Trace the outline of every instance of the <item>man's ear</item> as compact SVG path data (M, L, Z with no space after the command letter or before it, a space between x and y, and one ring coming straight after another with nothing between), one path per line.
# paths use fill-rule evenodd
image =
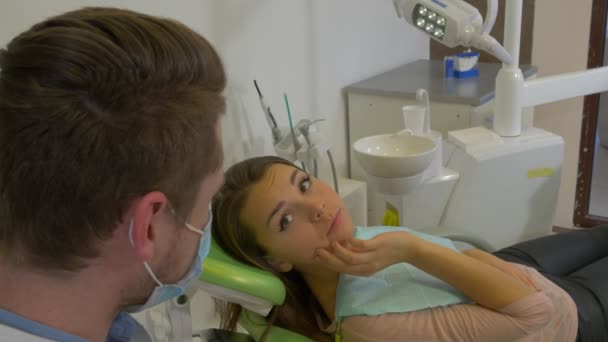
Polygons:
M281 258L276 257L272 256L264 256L264 259L276 270L280 272L285 273L291 271L293 268L293 264L290 263Z
M154 250L154 245L158 242L159 236L158 228L162 229L160 215L166 208L169 202L163 192L154 191L146 194L135 201L130 216L126 217L128 225L132 225L129 238L132 245L137 255L144 261L148 261L152 258Z

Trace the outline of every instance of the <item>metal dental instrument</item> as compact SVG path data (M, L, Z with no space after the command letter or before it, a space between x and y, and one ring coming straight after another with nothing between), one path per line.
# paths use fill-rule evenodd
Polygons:
M270 108L265 101L263 96L259 88L256 80L254 80L254 85L256 89L259 96L260 103L272 132L273 144L277 144L282 138L282 134L272 113Z

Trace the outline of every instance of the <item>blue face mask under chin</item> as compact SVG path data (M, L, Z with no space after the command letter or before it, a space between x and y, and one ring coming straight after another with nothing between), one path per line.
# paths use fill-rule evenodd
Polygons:
M125 311L132 313L139 312L179 296L184 294L185 288L194 280L198 279L202 272L202 263L209 253L211 244L211 227L212 219L211 206L209 206L209 218L205 227L201 230L195 228L186 222L183 224L190 230L201 235L198 252L195 256L190 267L183 277L176 284L163 284L154 273L147 262L142 263L150 276L157 285L148 299L143 305L137 305L128 307ZM133 219L131 219L129 230L129 240L133 246L132 232L133 226Z

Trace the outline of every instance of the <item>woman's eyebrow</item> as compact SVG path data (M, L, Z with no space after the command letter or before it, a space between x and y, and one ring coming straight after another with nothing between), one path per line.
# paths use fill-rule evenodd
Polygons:
M277 205L270 214L268 218L267 217L266 225L269 226L270 222L275 214L281 210L281 208L287 203L283 200L277 204ZM298 173L299 169L294 169L290 177L290 182L293 187L295 184L296 177Z
M280 210L286 203L286 201L282 200L277 205L273 210L269 216L267 220L266 225L269 226L270 222L275 214L279 212Z
M290 178L290 182L292 186L295 185L295 181L297 173L298 173L298 169L294 169L292 173Z

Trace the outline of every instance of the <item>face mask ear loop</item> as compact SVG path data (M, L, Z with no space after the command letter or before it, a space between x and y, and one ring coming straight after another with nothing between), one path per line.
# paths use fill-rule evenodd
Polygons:
M196 233L203 236L204 232L203 230L200 230L190 225L189 223L185 222L184 224L187 229Z
M185 225L187 229L201 235L201 236L204 235L205 231L203 230L198 229L194 227L187 222L184 222L184 226ZM212 222L213 217L211 207L211 205L209 205L208 212L208 222ZM173 213L175 214L174 210ZM210 228L209 226L207 229Z
M144 262L143 264L148 273L158 286L163 286L163 285L155 275L151 268L147 262ZM128 232L129 240L132 246L134 246L133 234L133 230L134 220L132 217L130 220L129 228Z
M155 275L151 268L147 262L144 262L144 266L146 269L148 273L151 277L156 283L159 286L163 286L163 285Z
M134 248L133 231L134 219L132 218L131 217L130 221L128 233L128 237L131 244Z

